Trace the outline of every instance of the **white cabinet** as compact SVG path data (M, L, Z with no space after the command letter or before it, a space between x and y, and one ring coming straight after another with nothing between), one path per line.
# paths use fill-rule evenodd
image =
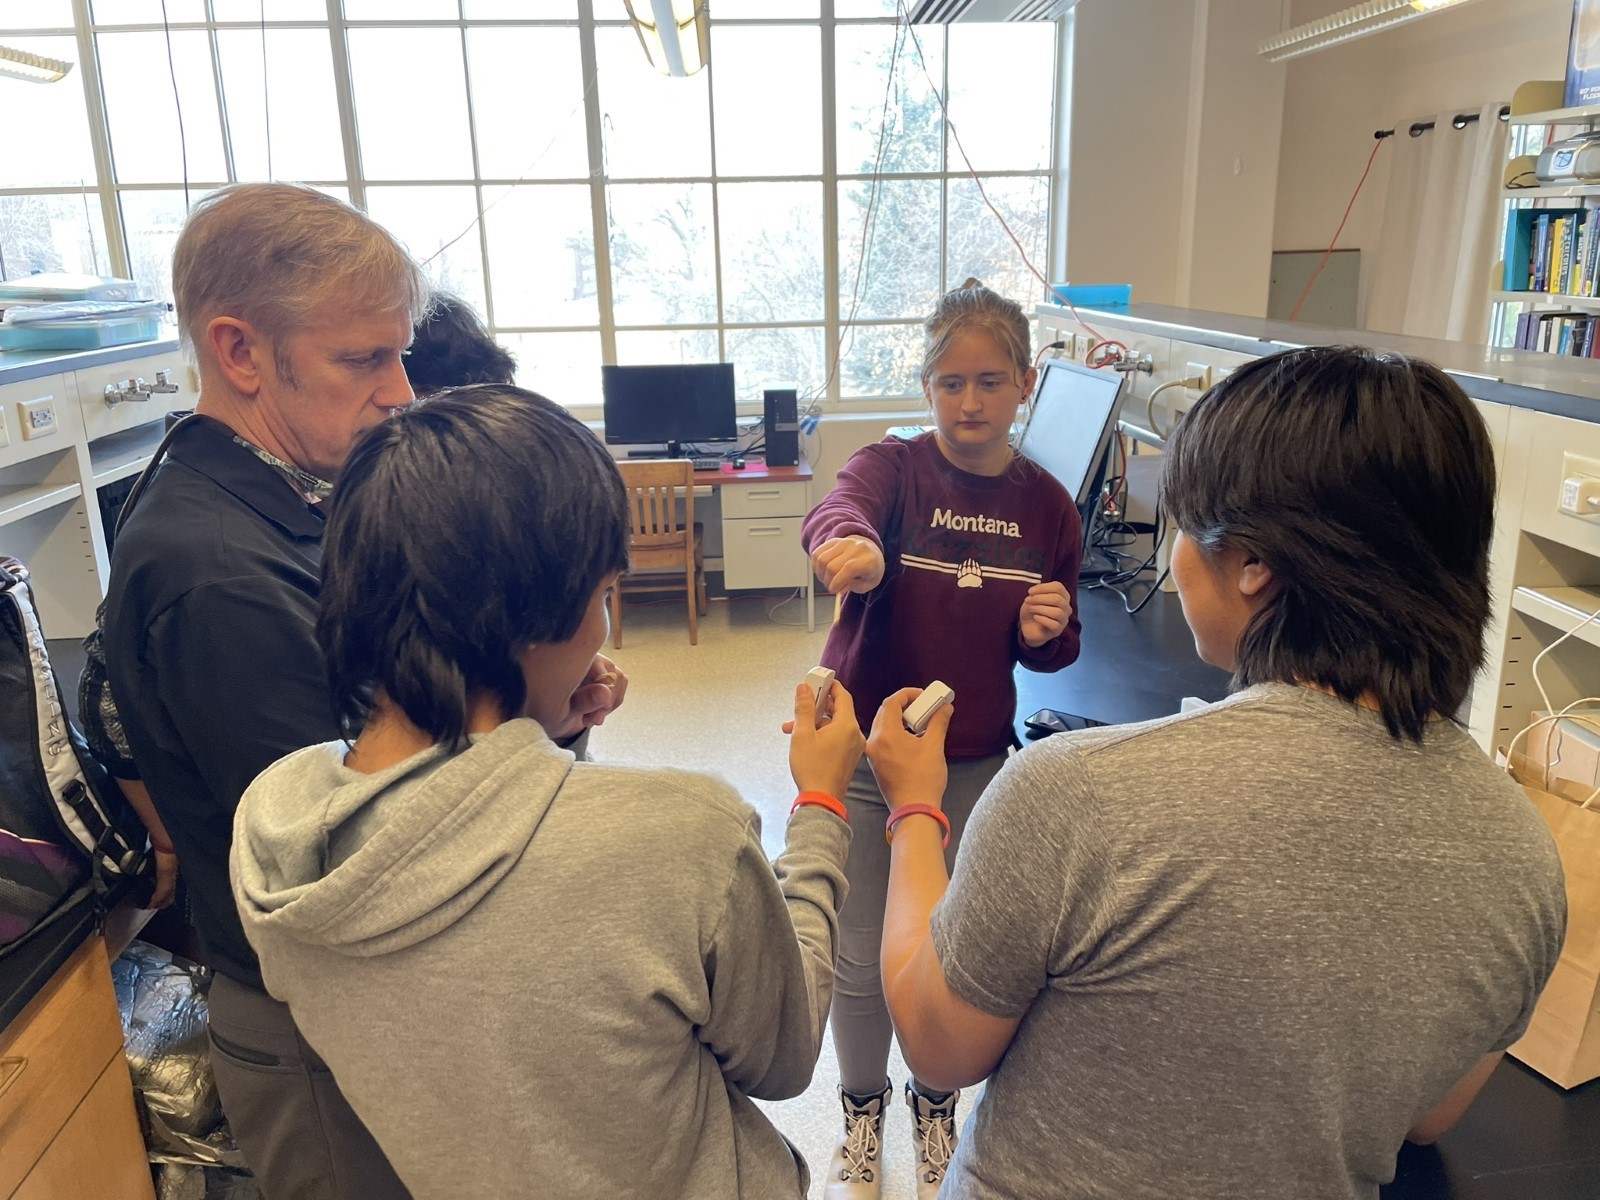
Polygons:
M60 373L0 384L0 553L21 560L29 569L47 636L78 639L88 633L108 582L109 561L97 490L143 469L163 435L166 413L194 407L197 396L191 375L175 346L170 343L139 356L106 363L104 352L87 352L81 359L97 365L77 367L72 355L50 362ZM108 401L105 388L137 379L156 386L142 390L145 399Z
M804 480L727 484L718 489L722 512L724 586L730 590L810 587L811 578L808 561L800 545L800 527L808 506L808 483Z

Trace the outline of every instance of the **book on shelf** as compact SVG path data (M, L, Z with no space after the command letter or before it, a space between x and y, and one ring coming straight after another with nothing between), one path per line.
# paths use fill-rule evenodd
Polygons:
M1525 312L1518 317L1513 348L1569 357L1592 358L1600 357L1600 314L1571 310Z
M1584 226L1584 245L1582 245L1581 262L1578 272L1578 290L1573 296L1595 296L1595 275L1600 274L1600 221L1585 221Z
M1575 0L1565 87L1565 107L1578 107L1600 103L1600 0Z
M1562 208L1521 208L1512 210L1507 223L1502 284L1504 291L1600 298L1600 218L1591 217L1593 210L1583 207Z
M1565 233L1568 226L1569 217L1556 217L1551 221L1549 260L1545 274L1545 291L1550 294L1560 294L1562 290L1560 286L1561 272L1564 265L1565 251Z

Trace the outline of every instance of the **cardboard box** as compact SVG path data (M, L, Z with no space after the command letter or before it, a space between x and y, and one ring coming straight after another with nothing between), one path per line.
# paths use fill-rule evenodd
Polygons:
M1588 792L1600 787L1600 708L1588 707L1574 710L1568 716L1532 725L1527 736L1525 754L1529 782L1548 788L1558 783L1569 783ZM1530 723L1537 722L1548 714L1542 710L1530 714Z
M1590 789L1561 782L1551 792L1529 784L1539 769L1519 754L1513 758L1513 773L1550 828L1563 864L1568 908L1568 929L1562 952L1523 1037L1509 1048L1509 1054L1565 1089L1600 1077L1600 805L1581 806Z

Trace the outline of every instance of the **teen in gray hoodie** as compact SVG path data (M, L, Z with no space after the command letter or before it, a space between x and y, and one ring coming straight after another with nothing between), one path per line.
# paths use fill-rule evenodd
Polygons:
M285 1003L417 1200L469 1197L777 1198L803 1196L809 1180L799 1155L750 1100L793 1097L809 1085L829 1008L849 828L834 811L863 745L848 693L836 687L832 717L815 718L809 688L796 687L790 762L800 797L778 862L765 861L756 813L721 780L688 772L586 763L560 744L614 704L603 658L607 594L626 565L628 522L620 476L597 440L562 408L514 387L484 384L417 406L370 432L351 455L327 518L319 633L348 742L309 747L274 764L247 791L238 809L232 859L233 888L268 990Z

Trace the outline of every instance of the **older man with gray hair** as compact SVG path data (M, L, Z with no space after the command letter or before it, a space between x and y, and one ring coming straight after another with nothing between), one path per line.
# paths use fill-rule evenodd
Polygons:
M210 996L211 1035L218 1090L240 1147L267 1200L383 1200L408 1194L313 1048L299 1035L288 1009L267 994L232 900L227 868L234 812L243 791L263 768L291 751L339 737L316 631L324 500L359 435L414 399L401 360L430 295L421 269L387 231L351 206L307 187L288 184L246 184L220 189L195 205L174 250L174 289L182 336L198 366L201 390L195 416L177 428L120 532L113 557L104 642L109 681L133 757L169 832L188 884L195 925L216 974Z

